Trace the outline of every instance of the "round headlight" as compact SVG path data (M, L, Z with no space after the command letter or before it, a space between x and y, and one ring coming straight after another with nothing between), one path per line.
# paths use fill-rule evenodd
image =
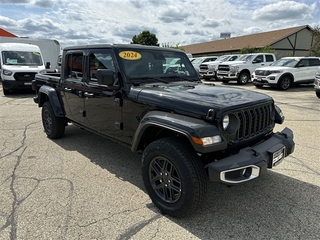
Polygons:
M225 131L227 128L228 128L230 120L229 115L225 115L223 119L223 127Z
M231 136L235 134L238 130L240 126L240 122L236 115L232 113L231 113L224 115L224 116L222 120L222 125L224 130L227 134Z

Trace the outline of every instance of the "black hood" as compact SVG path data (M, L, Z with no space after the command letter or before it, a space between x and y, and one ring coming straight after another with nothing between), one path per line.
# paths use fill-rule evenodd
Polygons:
M184 82L175 82L177 83L165 84L149 84L135 87L131 87L130 96L140 103L141 103L161 108L174 110L178 112L187 112L195 114L205 115L209 109L214 109L216 113L220 112L222 110L227 111L232 109L245 107L261 103L268 101L272 101L272 98L264 94L233 87L226 87L194 83Z

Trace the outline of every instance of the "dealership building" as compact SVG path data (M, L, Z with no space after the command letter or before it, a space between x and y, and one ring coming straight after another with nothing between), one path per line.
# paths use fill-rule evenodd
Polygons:
M191 53L193 57L210 56L218 56L228 54L234 54L239 53L242 48L249 47L253 47L257 49L260 49L266 46L269 46L274 49L278 58L290 55L293 56L307 56L310 48L312 46L314 39L312 32L313 29L307 25L301 26L265 32L242 36L229 38L206 42L182 46L186 53Z

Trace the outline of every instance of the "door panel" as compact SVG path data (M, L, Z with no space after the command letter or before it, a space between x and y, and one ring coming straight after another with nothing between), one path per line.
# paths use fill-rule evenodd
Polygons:
M67 66L66 71L67 71L65 75L66 77L62 82L61 91L63 92L62 96L67 106L65 108L66 112L66 116L72 120L81 124L84 123L84 116L83 118L84 110L84 102L83 89L82 91L84 81L83 76L84 76L83 71L83 52L77 52L75 53L71 53L66 55L67 60L66 62Z
M98 51L89 53L89 59L88 63L89 72L89 76L86 83L85 83L83 95L84 97L86 118L85 119L85 125L88 127L98 131L103 134L115 138L120 138L122 134L122 121L121 117L122 103L122 97L119 91L112 90L108 88L108 86L97 84L96 73L98 69L110 69L115 70L114 61L111 52L107 51L103 51ZM118 80L115 78L116 82Z

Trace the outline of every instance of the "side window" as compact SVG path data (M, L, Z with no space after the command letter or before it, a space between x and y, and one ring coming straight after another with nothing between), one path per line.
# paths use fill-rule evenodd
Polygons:
M70 53L72 54L67 54L66 59L67 57L67 60L65 64L67 65L66 70L66 75L69 79L70 78L81 81L83 76L83 54L81 53Z
M227 61L233 61L239 57L237 56L233 56Z
M297 67L305 67L309 66L309 60L307 59L301 59L297 65Z
M309 65L312 66L320 66L320 59L314 58L316 59L309 59Z
M265 55L266 59L266 62L274 62L274 58L273 55Z
M108 52L103 53L99 52L100 53L96 53L92 52L94 53L90 53L89 58L89 77L90 81L95 82L97 82L97 70L100 69L110 69L114 71L115 70L114 63L111 53L106 53Z
M253 61L262 62L264 61L263 55L257 55L254 59Z

